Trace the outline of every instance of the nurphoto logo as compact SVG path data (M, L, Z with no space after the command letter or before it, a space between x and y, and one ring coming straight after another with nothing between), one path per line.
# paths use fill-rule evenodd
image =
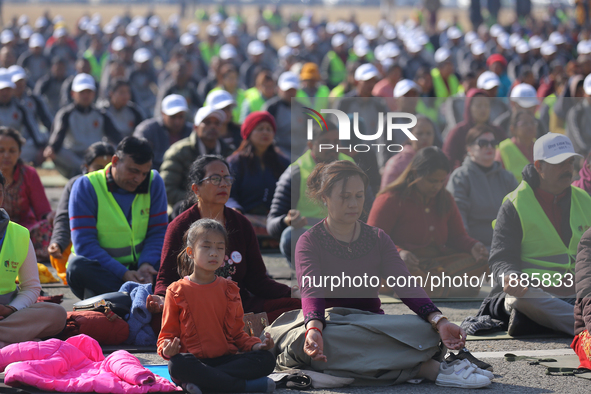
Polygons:
M319 150L332 150L343 151L368 152L374 147L379 153L381 149L386 149L390 152L395 153L403 150L403 146L399 144L376 143L366 144L346 144L347 141L351 141L351 122L349 117L345 112L334 109L320 109L321 113L311 108L305 107L303 108L311 112L305 112L313 119L308 119L307 124L307 140L313 140L313 120L317 123L321 129L328 129L326 121L322 114L332 114L336 116L337 120L339 135L339 141L345 143L336 145L330 144L320 144ZM386 122L386 142L393 141L393 131L402 131L410 140L418 140L409 130L417 124L417 117L413 114L402 112L389 112L384 116L383 112L378 113L378 124L376 134L362 134L359 130L359 116L357 112L353 112L353 131L357 140L364 141L378 141L383 140L382 136L384 132L384 119ZM411 122L401 123L396 123L406 118Z

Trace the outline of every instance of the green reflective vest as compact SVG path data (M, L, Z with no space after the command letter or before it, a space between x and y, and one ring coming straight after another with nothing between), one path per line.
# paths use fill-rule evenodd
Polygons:
M0 253L0 295L7 294L16 291L16 285L15 281L19 271L27 256L30 242L30 235L28 229L11 221L8 224Z
M300 194L297 205L295 209L300 210L300 216L312 218L317 218L317 219L326 217L327 213L325 207L311 200L306 194L307 186L307 181L311 173L317 165L313 158L310 150L308 150L291 165L299 165L300 173ZM346 160L354 162L352 158L342 153L338 153L338 160ZM305 228L309 228L312 226L308 226Z
M330 62L328 80L328 84L331 86L335 86L339 84L345 80L347 75L346 65L345 64L337 53L333 49L326 54Z
M423 102L424 101L419 99L419 100L416 107L416 112L425 116L426 116L436 124L438 123L438 108L436 107L429 107Z
M523 169L526 165L530 163L517 146L509 138L499 143L499 149L503 164L506 169L514 175L518 182L521 182L522 178L522 173Z
M330 94L330 91L328 87L324 85L318 86L313 102L303 89L297 89L296 97L301 105L305 107L309 107L319 111L322 109L328 109L328 98ZM314 102L314 104L311 103Z
M354 49L352 47L349 52L349 56L347 60L348 64L350 61L351 63L356 61L360 58L354 53ZM372 50L370 50L364 57L366 62L369 63L373 63L375 60L375 56Z
M534 278L533 274L541 280L544 273L552 275L551 282L556 286L558 278L554 278L554 274L562 275L569 273L574 275L575 261L579 242L582 235L591 225L591 198L587 192L571 185L570 225L572 234L568 248L564 243L535 197L534 190L523 180L517 188L506 196L504 200L509 199L513 204L519 216L522 228L523 235L521 243L521 250L522 272L527 274Z
M339 84L333 89L332 89L329 95L329 97L335 98L342 97L344 96L345 92L345 84L344 82Z
M461 86L457 78L454 74L450 75L447 81L449 85L449 90L444 80L439 69L434 67L431 71L435 96L439 98L445 98L449 97L454 96L460 92Z
M148 228L151 201L150 192L146 193L136 194L131 209L132 220L131 227L121 208L107 187L106 170L110 164L104 169L86 174L96 193L98 204L96 222L97 236L100 247L108 253L111 257L127 267L138 263ZM150 187L155 173L151 170L150 179ZM71 254L75 254L74 245Z
M266 102L260 91L255 87L248 89L244 92L245 99L249 101L249 109L251 113L256 111L260 111L263 106Z
M207 66L209 67L212 57L220 55L219 54L219 52L221 47L218 43L214 43L212 47L206 42L202 42L199 44L199 48L203 59Z
M83 57L88 60L91 68L91 74L97 82L100 82L102 73L105 66L109 60L109 55L108 51L103 52L102 56L98 60L94 55L92 51L89 49L84 52Z

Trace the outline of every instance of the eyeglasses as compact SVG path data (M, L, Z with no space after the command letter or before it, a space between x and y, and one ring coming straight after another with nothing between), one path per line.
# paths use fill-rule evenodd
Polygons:
M498 141L493 139L493 140L480 139L475 142L475 144L479 146L480 148L484 148L490 146L494 148L496 148L498 145Z
M223 177L219 175L212 175L212 176L202 179L200 183L207 181L216 186L219 186L223 178L227 185L232 185L235 180L235 178L231 176L225 176Z

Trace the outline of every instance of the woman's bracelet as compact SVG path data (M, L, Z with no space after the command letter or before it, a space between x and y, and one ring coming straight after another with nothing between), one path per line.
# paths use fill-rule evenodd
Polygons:
M307 338L308 332L311 330L317 330L320 334L322 338L322 330L318 329L320 328L315 327L311 327L307 329L305 334L305 338Z
M5 306L13 311L12 313L14 313L18 311L16 307L9 305L7 305Z

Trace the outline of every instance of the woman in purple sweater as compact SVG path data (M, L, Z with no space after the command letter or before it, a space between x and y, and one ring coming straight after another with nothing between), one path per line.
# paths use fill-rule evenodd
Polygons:
M446 319L421 287L408 283L409 273L394 244L387 234L379 228L369 226L360 221L368 180L366 175L356 164L346 161L337 161L329 164L319 164L309 177L307 185L310 197L327 207L328 217L307 231L297 242L295 253L297 278L301 293L305 332L305 339L296 339L303 347L303 352L311 358L311 368L325 370L338 369L343 360L337 360L344 348L356 355L355 369L364 370L364 375L379 376L379 371L388 370L392 383L400 383L417 377L434 381L441 386L468 388L484 387L490 384L492 373L478 369L467 360L441 361L445 352L441 350L441 344L450 349L461 349L465 343L466 334L461 328ZM326 308L335 307L351 308L384 315L378 295L379 278L388 278L397 282L396 292L403 301L420 319L404 316L383 315L380 319L382 325L386 320L394 326L405 320L405 331L396 333L394 338L380 330L367 329L367 343L383 343L378 359L385 365L375 365L375 352L355 348L355 338L335 334L342 329L342 325L330 324L330 314L325 315ZM319 283L327 277L351 278L352 286L346 283L332 289L330 284L337 284L333 278L327 285ZM359 324L370 324L366 313L359 317ZM341 371L344 375L356 376L357 371ZM367 372L367 364L372 362L375 371ZM360 287L357 278L366 278ZM283 357L277 357L280 364Z

